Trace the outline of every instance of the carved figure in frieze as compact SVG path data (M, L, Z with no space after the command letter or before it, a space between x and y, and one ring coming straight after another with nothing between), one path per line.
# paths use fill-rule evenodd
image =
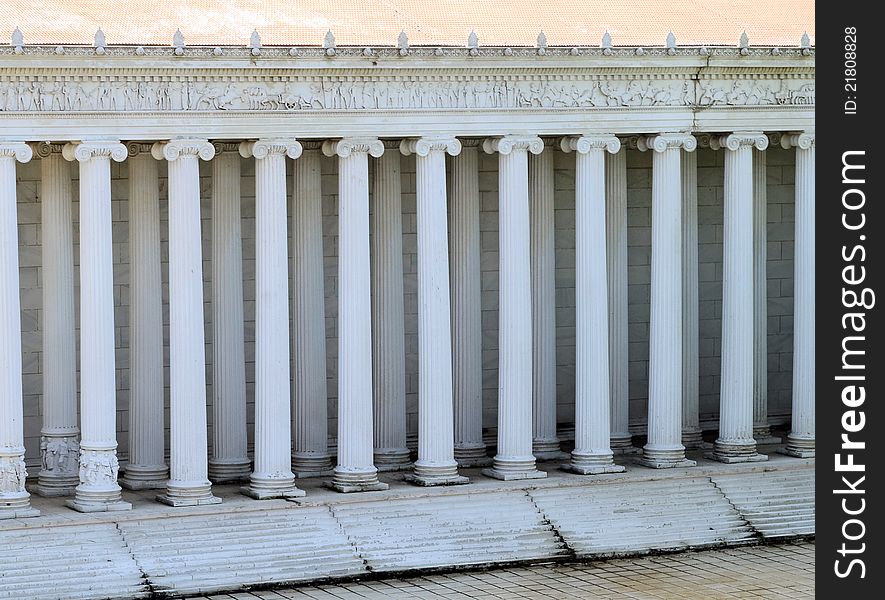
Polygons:
M81 482L90 485L101 484L116 481L119 467L117 458L115 454L106 452L84 451L81 456L79 474Z
M791 93L790 98L791 103L797 105L811 105L815 104L815 83L809 83L801 86L798 90Z
M19 456L8 456L6 457L0 457L0 493L20 493L25 491L25 484L27 473L24 461Z
M697 105L704 106L709 106L715 104L720 104L726 101L726 92L712 83L701 84L701 94Z
M37 83L33 82L29 85L23 81L19 81L18 86L18 110L23 111L29 111L34 109L36 90Z
M599 85L599 89L601 93L606 99L605 106L612 107L619 106L623 106L623 98L617 91L613 90L608 81L602 81Z
M41 438L41 446L42 466L44 470L54 472L74 472L76 465L76 459L79 452L79 446L76 440L72 438L48 437Z
M161 110L169 110L172 104L170 87L168 82L160 82L157 89L158 107Z
M308 104L307 108L323 109L327 107L324 96L322 85L321 83L314 82L309 85L310 95L305 100Z
M775 103L774 93L773 92L768 84L760 81L755 81L749 91L745 104L750 105L770 105Z
M735 80L732 85L731 90L726 95L725 100L728 105L742 105L747 103L748 94L745 88L744 82L739 80Z

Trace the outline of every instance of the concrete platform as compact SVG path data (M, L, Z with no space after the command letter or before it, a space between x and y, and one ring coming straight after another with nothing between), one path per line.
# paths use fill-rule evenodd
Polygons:
M504 481L484 477L478 468L460 470L472 483L463 486L421 487L405 483L402 471L379 475L390 489L344 495L323 487L322 480L298 480L306 495L298 499L254 501L240 494L238 484L213 486L213 493L224 501L219 505L172 508L155 502L151 491L124 491L124 499L134 505L131 511L108 513L79 513L64 507L64 498L31 498L41 517L0 521L0 598L81 598L86 599L189 595L320 580L349 579L372 572L413 572L422 570L643 554L649 552L758 543L767 538L813 537L814 461L771 453L770 462L723 464L702 458L701 451L689 457L698 461L697 467L656 470L633 465L629 456L615 458L627 472L585 476L559 471L556 464L539 465L549 475L544 479ZM53 561L63 563L64 569L52 568Z

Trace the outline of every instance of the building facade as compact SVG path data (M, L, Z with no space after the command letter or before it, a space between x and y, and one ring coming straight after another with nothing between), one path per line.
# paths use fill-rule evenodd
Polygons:
M552 46L541 33L533 46L484 46L474 33L463 47L411 46L404 33L393 47L339 46L330 32L321 47L263 46L256 31L244 47L187 46L177 33L170 46L109 45L100 30L92 45L28 45L18 30L0 59L0 516L30 516L29 493L64 497L78 511L127 510L121 488L158 490L158 500L176 507L216 503L211 483L244 481L243 492L257 499L301 496L297 477L325 477L341 493L383 489L377 470L406 470L419 486L467 484L458 467L485 466L484 475L505 480L545 477L536 460L564 459L572 471L589 476L623 470L613 456L639 450L645 468L691 466L684 449L700 447L702 430L719 429L710 456L725 463L759 460L757 439L770 442L770 425L790 424L785 453L814 456L814 53L807 36L788 47L751 45L744 35L736 46L682 46L671 35L659 46L613 46L608 35L596 46ZM633 448L633 435L648 436L643 449Z

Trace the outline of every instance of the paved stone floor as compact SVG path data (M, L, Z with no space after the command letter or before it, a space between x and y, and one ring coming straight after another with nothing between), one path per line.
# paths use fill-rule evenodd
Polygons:
M585 564L557 564L509 568L337 584L307 586L277 590L204 596L199 600L390 600L454 598L509 600L534 599L585 599L602 600L627 598L641 600L676 599L680 600L757 599L797 600L814 597L814 542L798 542L777 545L745 547L593 562Z

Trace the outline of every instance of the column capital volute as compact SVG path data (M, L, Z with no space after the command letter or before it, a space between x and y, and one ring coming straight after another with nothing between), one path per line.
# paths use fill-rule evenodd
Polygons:
M216 156L226 153L235 153L239 154L240 142L228 141L213 141L212 146L214 147Z
M30 161L33 156L33 150L29 145L23 142L14 142L0 141L0 157L12 158L17 161L23 163Z
M505 135L507 136L486 138L483 142L482 146L484 151L488 154L492 154L496 152L502 155L508 155L514 150L524 150L536 155L541 153L544 148L544 142L539 136L525 135Z
M787 149L794 147L804 150L807 150L815 146L815 133L813 132L789 133L785 133L781 135L780 144L782 148Z
M676 149L681 149L690 152L696 150L698 143L697 139L693 135L686 133L663 133L655 135L639 136L636 141L637 147L640 151L652 150L661 153L667 150Z
M64 145L63 143L56 143L43 141L28 144L33 152L33 155L41 159L48 158L52 156L62 156Z
M586 135L584 136L569 136L561 138L559 145L562 151L566 153L575 152L582 154L588 153L592 150L606 151L612 154L616 153L620 150L621 144L620 140L615 135Z
M411 154L415 154L421 157L426 157L432 152L445 152L452 156L458 155L461 150L461 142L453 136L426 136L424 137L403 139L400 144L400 150L403 155L407 156Z
M66 160L71 161L85 162L95 158L109 158L117 162L121 162L125 160L128 154L127 148L121 142L114 140L97 140L93 141L70 142L64 145L62 153Z
M141 154L151 154L153 143L140 141L131 141L124 144L126 145L128 157L133 158Z
M761 132L735 132L733 133L711 138L710 144L713 149L725 148L732 151L736 151L743 146L747 146L754 147L761 151L767 149L769 144L768 136Z
M182 157L187 157L191 156L206 161L211 160L215 154L215 147L205 139L175 139L167 141L156 142L152 147L151 152L155 159L160 160L174 161Z
M281 138L279 139L261 139L254 141L244 141L239 144L239 153L244 158L248 158L253 157L259 160L264 159L272 155L278 155L287 156L292 159L296 159L301 156L303 149L302 145L296 140L292 138L286 139Z
M322 148L323 153L328 157L338 156L340 158L346 158L350 156L354 153L366 153L376 158L378 158L383 155L385 148L384 143L377 138L371 137L350 137L336 140L327 140L323 143Z

